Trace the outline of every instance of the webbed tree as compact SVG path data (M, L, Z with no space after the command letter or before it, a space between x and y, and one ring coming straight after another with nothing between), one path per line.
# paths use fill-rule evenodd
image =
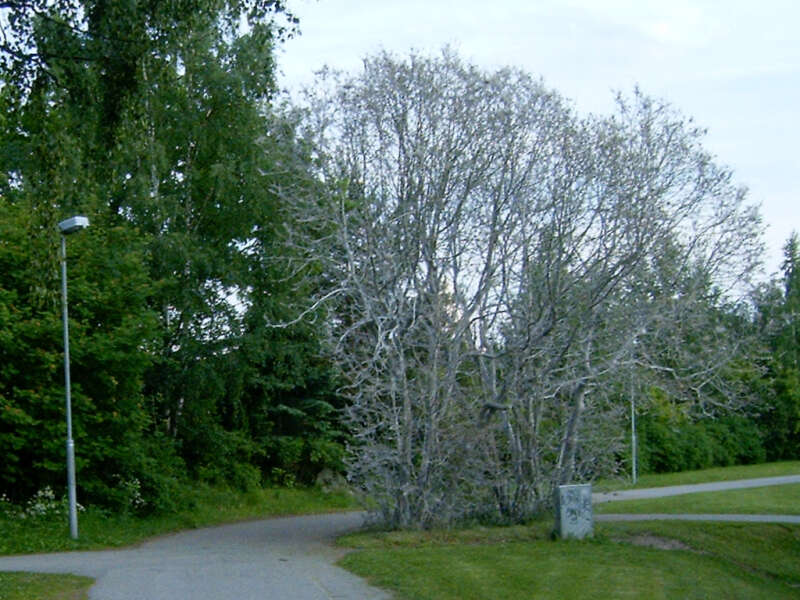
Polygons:
M439 59L411 55L406 61L383 53L365 60L362 72L321 82L309 99L310 125L323 152L323 179L331 184L335 209L318 214L331 227L331 244L315 249L341 299L331 320L331 345L347 382L348 418L356 440L351 449L350 476L377 503L380 516L394 526L426 526L481 514L520 521L550 502L553 486L612 469L624 430L627 401L620 403L619 384L630 373L658 380L685 402L734 405L745 401L721 374L737 354L734 336L702 318L699 308L714 289L744 286L759 257L759 218L725 168L719 168L701 146L702 131L665 104L637 92L629 99L620 98L614 115L579 118L559 95L525 74L509 68L490 73L466 64L447 50Z

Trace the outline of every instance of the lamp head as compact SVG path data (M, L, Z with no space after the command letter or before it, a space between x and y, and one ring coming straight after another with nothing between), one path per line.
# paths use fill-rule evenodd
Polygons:
M89 225L89 221L87 217L83 216L74 216L59 223L58 226L61 233L67 235L88 227Z

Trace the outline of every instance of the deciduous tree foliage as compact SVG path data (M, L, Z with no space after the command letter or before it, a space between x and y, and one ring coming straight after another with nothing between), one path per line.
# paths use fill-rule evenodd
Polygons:
M84 489L93 496L114 497L114 478L138 472L143 431L148 420L141 391L144 375L152 359L138 347L155 333L155 320L146 307L147 274L139 243L126 229L97 221L92 231L70 239L68 257L72 307L71 333L79 341L72 352L73 408L82 417L75 419L74 437L81 444L78 459ZM0 208L0 252L2 309L0 355L4 364L0 378L0 444L6 458L0 481L3 491L16 500L27 497L43 486L62 487L64 476L64 443L65 439L62 330L57 269L48 263L46 273L37 273L36 258L41 236L31 234L39 226L29 203L22 199L17 202L4 202Z
M363 71L353 76L328 76L309 97L309 124L324 152L323 178L333 186L335 209L319 216L330 223L331 244L314 247L342 299L331 321L332 347L347 382L348 420L354 435L349 475L376 502L379 515L393 526L428 526L476 515L521 521L550 503L554 485L613 471L624 431L627 400L619 391L629 373L698 408L739 405L747 400L723 375L739 354L736 337L705 311L717 289L745 288L760 251L758 215L725 169L718 167L701 146L703 132L669 106L636 92L629 98L620 97L613 115L579 118L556 92L516 70L482 71L445 50L441 58L377 56L365 59Z
M67 0L50 4L24 0L2 4L2 73L4 112L2 143L2 272L0 280L6 365L0 385L3 440L16 467L4 473L0 489L20 496L60 478L63 429L56 225L61 218L80 213L90 217L91 228L70 239L70 276L76 439L80 491L102 501L114 501L115 482L137 477L153 499L171 491L152 464L163 463L161 473L181 475L181 459L191 475L248 487L275 470L283 478L312 479L316 470L337 460L338 432L331 419L336 399L328 365L317 358L316 330L303 324L285 328L267 327L277 307L293 305L294 280L283 232L286 202L315 185L305 170L304 149L294 142L291 123L272 113L274 45L295 26L281 1L208 1L131 3ZM48 439L40 449L36 437Z

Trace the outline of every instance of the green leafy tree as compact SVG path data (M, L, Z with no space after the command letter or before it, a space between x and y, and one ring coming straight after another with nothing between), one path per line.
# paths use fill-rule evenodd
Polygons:
M288 34L296 22L280 1L201 1L137 3L23 0L2 5L7 14L0 51L6 117L3 126L3 222L27 243L17 248L8 245L0 314L11 321L20 315L8 308L21 302L54 310L57 285L57 221L70 214L87 213L93 226L73 244L81 253L75 276L74 336L85 343L73 352L79 482L85 489L108 485L111 474L141 478L156 459L182 469L172 450L178 451L192 475L248 486L260 480L260 469L313 470L336 456L332 385L325 363L317 358L316 330L309 326L268 327L277 303L292 304L291 281L303 275L282 258L288 247L283 230L284 205L313 185L290 123L270 114L274 85L274 44ZM57 331L57 310L46 320L25 317L34 334L10 327L3 332L18 346L6 369L11 373L42 348L49 348L54 391L57 387L58 337L45 344ZM16 457L29 451L34 431L61 426L55 403L47 416L32 415L26 439L8 438ZM61 468L55 441L45 470L32 459L20 467L34 487ZM107 405L118 388L134 409L125 413L125 427L111 428L106 421L121 412ZM104 452L128 458L113 470L98 457ZM24 388L9 379L0 389L4 399ZM159 481L143 482L157 497ZM126 442L120 431L130 431L138 437Z
M155 319L147 307L148 281L139 243L126 229L95 222L92 228L69 240L70 327L73 340L72 354L74 430L82 488L88 499L114 503L114 486L122 479L141 476L141 466L137 462L147 417L141 390L144 376L151 359L139 346L155 335ZM0 328L2 332L0 382L0 448L7 460L0 479L0 488L14 498L24 498L45 485L60 487L64 479L64 444L65 440L62 331L57 263L53 260L43 275L36 261L56 244L39 247L43 239L58 240L56 230L47 228L48 235L30 235L39 225L25 198L5 200L0 207Z

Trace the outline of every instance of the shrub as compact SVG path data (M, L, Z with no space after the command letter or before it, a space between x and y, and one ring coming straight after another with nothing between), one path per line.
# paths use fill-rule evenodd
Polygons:
M683 418L666 418L651 414L641 418L639 422L639 448L642 471L655 473L702 469L718 466L764 462L766 457L762 434L754 421L745 416L737 415L694 421Z

